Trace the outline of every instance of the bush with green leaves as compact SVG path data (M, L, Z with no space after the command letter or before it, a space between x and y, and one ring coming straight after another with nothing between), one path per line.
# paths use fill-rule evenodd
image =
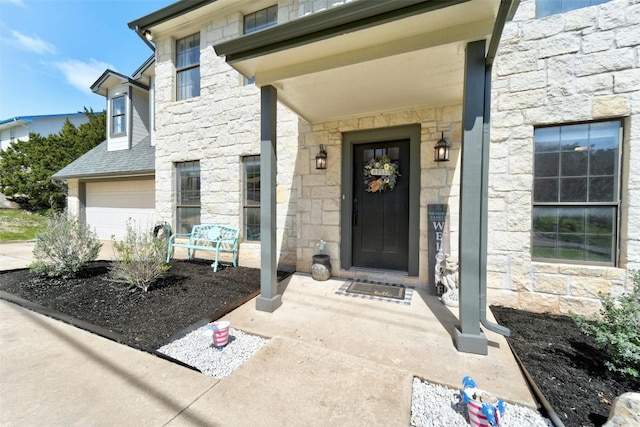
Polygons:
M594 337L597 347L607 354L608 358L605 366L611 371L616 372L626 377L640 380L640 272L635 271L630 273L634 283L632 290L617 298L613 298L609 296L601 296L602 308L599 317L590 321L583 316L573 315L574 320L584 334Z
M135 225L135 221L128 219L126 226L126 234L124 240L118 241L112 238L116 261L110 272L111 279L118 282L127 283L130 287L142 289L146 292L156 279L160 278L170 267L165 261L167 250L168 238L156 238L152 232L142 232Z
M31 271L40 274L46 274L47 276L67 278L75 276L80 269L88 263L97 259L102 244L97 239L97 235L88 226L69 216L64 213L54 213L49 219L45 229L36 235L36 240L33 252L35 261L30 266Z

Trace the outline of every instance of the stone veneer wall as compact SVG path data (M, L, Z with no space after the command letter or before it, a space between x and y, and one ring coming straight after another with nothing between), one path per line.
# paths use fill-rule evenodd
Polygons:
M180 33L158 40L156 46L156 107L155 130L156 154L156 213L159 220L168 220L175 228L176 186L175 163L199 160L201 173L201 223L218 223L242 228L242 210L243 156L260 154L260 91L253 85L244 85L242 76L225 63L224 59L217 56L212 46L222 40L240 36L242 28L242 15L236 13L217 19L197 23ZM292 165L296 160L298 140L298 117L280 104L278 110L277 242L281 269L296 265L296 191L292 186L294 182ZM175 39L193 34L200 29L201 47L200 65L201 77L201 96L175 102ZM260 246L257 242L242 242L239 257L241 265L259 266Z
M420 234L420 263L418 283L424 284L428 282L427 225L427 204L440 203L449 203L451 232L449 252L457 256L458 248L459 192L460 175L459 171L462 107L458 105L381 114L311 125L301 123L300 130L301 145L299 151L299 162L296 166L296 174L300 180L300 190L297 206L297 223L298 237L296 270L309 271L312 257L321 238L327 242L326 253L330 254L333 276L350 277L348 272L340 269L340 200L342 132L384 128L417 123L421 125L421 151ZM441 136L442 131L451 146L450 162L439 163L433 162L434 146ZM320 143L324 145L328 155L326 171L309 168L308 159L313 158L318 151Z
M640 3L636 0L613 0L599 6L584 8L535 20L535 0L522 0L513 21L506 24L493 71L491 149L489 204L488 280L490 302L532 311L566 313L570 312L593 313L600 308L598 293L617 295L631 285L626 269L640 269L640 174L637 167L640 162ZM621 253L619 268L555 263L532 262L530 254L533 157L533 132L536 125L573 123L610 118L624 118L622 200L620 237Z

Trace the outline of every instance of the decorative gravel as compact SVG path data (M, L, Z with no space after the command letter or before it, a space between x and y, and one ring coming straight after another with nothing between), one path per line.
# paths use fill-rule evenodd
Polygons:
M460 396L460 391L447 388L443 386L425 382L415 377L413 383L411 427L466 427L470 426L466 405ZM507 427L553 427L552 423L537 412L525 407L505 403L505 413L500 419L500 426Z
M206 325L189 333L183 337L168 344L158 349L159 352L185 363L198 369L203 373L218 379L222 379L228 376L245 362L269 340L257 336L247 334L237 329L229 328L229 340L226 346L218 348L214 346L210 331Z

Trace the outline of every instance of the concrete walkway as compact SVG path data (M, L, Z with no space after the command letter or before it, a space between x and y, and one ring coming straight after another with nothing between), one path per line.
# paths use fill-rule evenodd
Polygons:
M303 274L296 274L282 284L283 306L271 314L255 311L253 300L226 316L234 328L272 338L269 343L229 377L219 381L146 353L132 349L4 301L0 301L0 425L57 425L284 426L298 425L313 426L407 426L410 422L411 386L413 375L459 389L462 377L469 375L482 387L509 401L534 407L535 403L503 337L488 332L490 347L488 356L461 354L455 350L452 337L456 314L418 288L408 305L362 299L335 294L345 282L341 280L318 282ZM0 266L6 270L5 257L18 258L19 244L8 248L0 243Z

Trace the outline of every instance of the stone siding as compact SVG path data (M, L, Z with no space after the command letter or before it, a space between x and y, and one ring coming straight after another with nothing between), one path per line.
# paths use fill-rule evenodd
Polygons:
M312 257L321 238L327 243L326 252L330 255L333 276L348 277L353 273L342 270L340 264L340 211L342 148L342 132L376 129L417 123L421 125L420 168L420 239L419 276L416 284L425 284L429 281L427 227L427 208L429 204L444 203L449 204L449 219L451 226L449 239L450 246L444 250L457 256L458 250L458 239L457 226L459 219L460 149L462 130L462 107L458 105L381 114L311 125L300 124L300 145L295 175L300 178L300 191L297 207L297 271L309 271ZM450 162L438 163L433 161L435 143L440 139L442 131L451 147ZM327 151L327 170L316 170L312 165L321 143Z
M222 40L241 35L241 14L232 14L210 22L204 22L179 37L188 35L200 30L201 46L200 66L201 74L201 96L175 102L175 37L157 40L156 73L156 125L155 132L156 154L156 212L159 219L166 220L175 227L176 187L175 163L199 160L201 175L201 223L217 223L243 228L242 208L243 156L260 155L260 90L253 85L244 85L242 77L214 52L212 46ZM298 117L284 107L278 106L278 150L277 211L279 262L284 269L296 265L296 194L291 163L295 161L298 142ZM255 243L241 243L239 258L241 265L257 265Z
M632 284L626 269L640 269L640 179L633 165L640 165L640 3L633 0L613 0L598 6L584 8L539 19L535 19L535 0L522 0L513 21L506 24L493 71L491 149L489 204L488 281L490 302L532 311L566 313L570 312L593 313L600 307L598 294L617 295ZM531 233L533 168L533 132L535 126L573 123L622 117L624 130L622 146L623 157L622 200L620 226L620 258L617 267L609 267L533 262L531 258Z

